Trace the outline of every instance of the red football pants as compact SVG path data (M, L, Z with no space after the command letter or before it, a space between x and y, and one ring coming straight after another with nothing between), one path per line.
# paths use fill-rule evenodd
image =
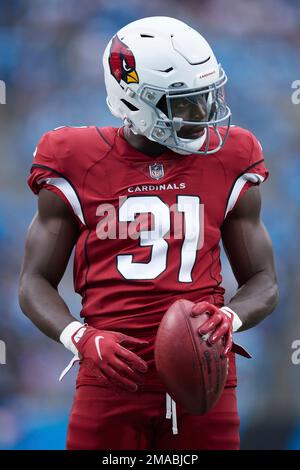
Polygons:
M172 419L166 419L166 394L161 392L128 392L124 391L119 394L108 388L90 385L82 385L77 388L69 422L67 441L67 450L89 449L94 450L201 450L225 449L238 450L240 445L239 430L240 421L237 409L236 388L225 388L221 398L213 409L205 415L200 416L189 414L177 404L177 416L178 434L172 435Z

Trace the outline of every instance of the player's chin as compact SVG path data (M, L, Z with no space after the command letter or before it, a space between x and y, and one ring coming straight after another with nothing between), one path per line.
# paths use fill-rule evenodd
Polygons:
M188 131L181 131L177 132L177 135L179 138L191 140L195 140L203 136L204 132L204 129L203 129L192 132Z

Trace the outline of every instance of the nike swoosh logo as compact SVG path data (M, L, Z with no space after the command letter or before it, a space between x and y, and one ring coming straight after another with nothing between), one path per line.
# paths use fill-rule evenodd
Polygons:
M96 337L95 338L95 345L97 350L98 356L99 356L101 360L103 360L100 349L100 339L104 339L104 337L102 336L98 336Z

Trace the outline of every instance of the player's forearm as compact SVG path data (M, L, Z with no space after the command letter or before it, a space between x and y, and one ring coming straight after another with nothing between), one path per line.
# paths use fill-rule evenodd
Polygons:
M238 331L246 330L253 327L259 323L271 313L275 308L278 302L278 287L274 278L267 273L263 271L256 274L240 287L235 295L227 305L229 307L237 313L243 324Z
M19 291L19 300L20 306L24 314L45 334L54 340L59 341L60 334L68 324L76 320L71 314L67 306L54 287L44 278L41 275L25 274L21 277Z

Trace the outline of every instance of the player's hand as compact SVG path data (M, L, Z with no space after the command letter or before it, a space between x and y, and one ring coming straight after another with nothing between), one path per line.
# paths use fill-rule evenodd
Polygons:
M149 344L143 340L137 339L118 332L99 330L87 325L84 325L72 335L72 340L78 351L83 365L98 377L103 379L103 376L118 388L124 389L128 391L136 391L138 387L142 382L142 375L148 370L147 363L134 353L128 350L125 346L136 346Z
M196 303L192 309L191 316L197 316L204 313L208 314L211 317L200 327L198 331L200 335L209 335L207 340L209 344L213 344L219 341L223 336L224 345L223 356L227 357L230 351L231 351L247 358L251 358L250 353L242 346L234 342L233 341L232 333L236 331L243 324L236 313L230 313L233 311L227 307L220 309L214 305L204 301L202 302Z
M227 357L232 347L233 341L232 335L233 331L233 316L228 315L223 311L214 305L207 302L200 302L195 304L192 310L192 316L197 316L206 313L211 317L199 328L199 334L204 335L209 334L209 338L206 340L211 344L218 342L223 336L224 340L224 345L223 356Z

